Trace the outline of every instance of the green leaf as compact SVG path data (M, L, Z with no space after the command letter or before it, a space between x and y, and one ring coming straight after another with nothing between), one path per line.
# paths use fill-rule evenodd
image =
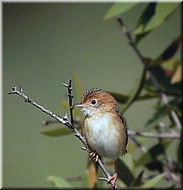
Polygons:
M154 61L151 61L152 66L153 65L155 64L159 64L163 63L173 57L179 48L181 43L181 35L178 35L166 48Z
M104 17L104 19L108 19L123 13L129 10L135 6L136 5L138 4L136 3L116 3L112 5L107 12Z
M48 176L47 179L49 182L53 183L55 187L64 188L72 188L72 185L70 184L64 179L60 177L52 176Z
M155 13L155 11L156 3L149 3L146 7L144 11L142 13L137 22L135 33L136 34L135 37L135 42L136 44L148 34L151 32L149 31L145 31L137 33L136 31L141 30L139 29L143 30L150 21Z
M166 174L167 173L162 173L164 174L161 174L149 180L143 185L140 187L145 188L152 188L153 187L163 179Z
M157 172L162 173L164 168L164 164L163 161L161 161L156 159L145 165L146 167L147 168L149 169L147 170L155 171L159 171Z
M119 172L118 173L119 179L121 179L128 187L134 179L134 175L133 173L127 165L125 164L124 159L123 161L120 157L120 159L117 159L117 167Z
M65 126L60 126L62 127L54 127L56 128L47 129L41 132L41 134L52 137L58 137L68 135L72 133L72 132L69 128ZM77 129L80 127L76 127Z
M165 21L173 12L178 5L178 3L157 3L155 7L154 5L155 5L154 3L150 3L147 7L145 11L143 13L140 18L141 19L140 24L135 31L135 33L136 35L151 31L152 30L163 24ZM147 9L149 9L149 7L152 7L152 11L150 15L151 16L147 19L144 18L147 17Z
M143 166L147 164L148 164L156 159L159 155L163 154L168 147L171 143L173 141L169 140L165 139L167 140L162 140L161 143L159 143L150 148L146 153L142 154L142 156L136 161L135 162L135 166L137 167L143 165Z
M144 10L139 18L137 22L136 29L141 28L139 27L144 28L146 27L146 26L150 21L155 13L156 4L158 3L149 3Z
M171 43L164 51L160 56L159 59L163 60L164 61L168 60L169 59L174 56L178 49L181 43L181 36L179 35L178 37L174 39Z
M132 187L136 186L140 186L142 184L143 180L143 178L144 170L142 170L135 179L132 183L131 186L134 186Z

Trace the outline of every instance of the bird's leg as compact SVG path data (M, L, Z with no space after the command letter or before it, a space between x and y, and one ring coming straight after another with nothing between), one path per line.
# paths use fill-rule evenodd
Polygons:
M115 162L115 173L108 179L108 183L111 183L112 186L115 186L117 178L117 160L115 160L114 164Z
M90 155L92 161L93 160L95 162L97 162L99 158L99 156L96 151L92 151L89 155Z

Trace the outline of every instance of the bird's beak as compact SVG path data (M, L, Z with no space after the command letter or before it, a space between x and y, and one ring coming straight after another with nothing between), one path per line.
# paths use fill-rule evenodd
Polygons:
M82 108L86 106L85 104L79 103L75 103L75 105L74 103L72 107L75 108L73 107L78 107Z

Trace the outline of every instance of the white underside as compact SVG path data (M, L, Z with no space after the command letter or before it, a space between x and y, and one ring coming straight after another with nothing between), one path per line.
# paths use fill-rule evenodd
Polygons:
M86 119L85 122L87 123L85 123L88 128L87 131L89 131L89 132L86 136L87 139L89 144L93 150L95 150L99 155L103 157L107 157L114 160L120 155L120 147L118 137L118 132L114 126L112 125L114 125L111 120L108 114L106 114L96 118L94 116Z

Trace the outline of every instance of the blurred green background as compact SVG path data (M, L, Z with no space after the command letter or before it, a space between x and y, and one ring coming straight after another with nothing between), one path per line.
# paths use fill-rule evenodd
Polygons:
M114 19L106 20L102 19L112 3L3 3L3 187L50 187L50 185L46 180L47 176L52 175L65 177L78 176L83 174L85 170L87 161L87 153L81 150L82 144L72 135L56 138L52 138L39 134L44 128L41 124L42 120L50 118L48 116L30 105L24 103L20 97L16 96L8 96L12 86L20 84L24 89L25 93L29 95L32 99L48 108L59 115L63 115L65 111L61 105L61 101L66 99L66 89L62 86L62 82L67 82L74 72L78 75L82 83L84 90L94 87L102 88L108 91L118 92L126 94L135 88L141 73L142 68L141 64L132 49L128 44L125 36L121 31L118 24ZM158 56L164 49L180 31L180 10L179 7L168 21L145 38L139 45L144 55L154 57ZM154 100L136 103L124 114L130 129L136 129L143 130L144 124L152 113L152 107ZM135 8L123 15L124 22L129 30L133 31L135 24L145 5L142 3ZM81 183L74 183L77 187Z

